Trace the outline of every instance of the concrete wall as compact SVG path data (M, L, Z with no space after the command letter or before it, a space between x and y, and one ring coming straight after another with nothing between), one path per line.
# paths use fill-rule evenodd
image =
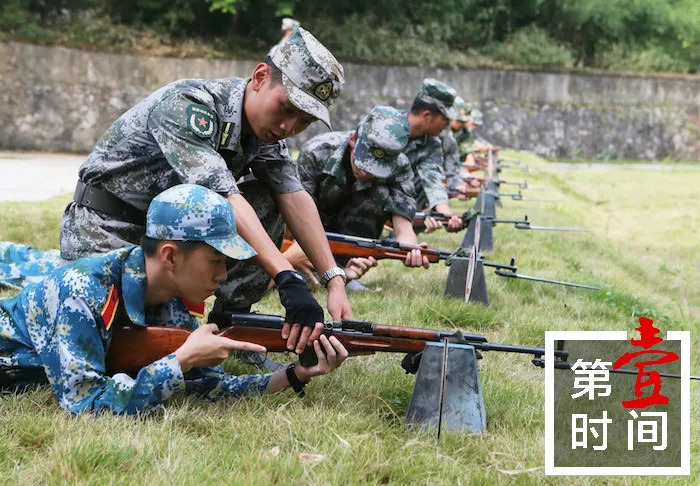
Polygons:
M452 84L463 97L477 102L484 114L485 124L479 131L482 136L501 146L530 150L547 157L562 157L700 160L700 77L649 77L478 70L447 70L412 67L378 66L344 63L348 87L330 113L336 129L349 129L374 105L380 103L408 108L422 79L431 76ZM0 78L3 88L0 92L0 148L60 151L88 151L103 132L118 116L153 90L174 80L189 77L211 78L249 75L256 63L248 60L219 60L152 58L13 43L0 44ZM322 129L318 123L290 143L297 146Z

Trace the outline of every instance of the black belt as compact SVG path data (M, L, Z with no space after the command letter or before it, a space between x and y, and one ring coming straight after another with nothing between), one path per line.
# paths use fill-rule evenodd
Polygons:
M146 217L146 213L119 198L107 191L85 183L79 180L74 195L74 201L79 205L104 213L121 221L127 222L145 227Z

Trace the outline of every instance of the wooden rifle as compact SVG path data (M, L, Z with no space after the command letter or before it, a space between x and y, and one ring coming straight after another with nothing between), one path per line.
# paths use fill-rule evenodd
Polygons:
M375 352L416 353L423 351L427 343L453 339L457 342L470 345L479 351L498 351L533 355L533 359L543 358L545 348L497 344L489 343L485 336L454 331L447 331L397 326L377 325L367 321L343 320L325 322L324 333L327 337L334 336L353 354L370 354ZM174 352L184 343L191 333L188 329L160 326L132 326L115 329L106 359L108 374L121 373L135 374L142 368ZM221 328L219 335L233 340L249 342L264 346L268 352L287 352L287 341L280 336L285 318L276 315L212 312L207 321L215 323ZM312 366L317 363L317 358L311 347L299 356L303 366ZM568 351L559 350L554 352L557 359L567 360Z

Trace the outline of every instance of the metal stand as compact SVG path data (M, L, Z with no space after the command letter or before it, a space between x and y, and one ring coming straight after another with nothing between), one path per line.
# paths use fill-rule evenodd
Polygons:
M445 347L445 342L437 343L432 342L427 344L422 357L405 421L407 425L425 428L438 427L438 439L441 431L454 432L484 433L486 429L486 412L477 361L473 346L449 343Z
M499 188L497 184L492 180L487 180L486 187L487 193L491 193L495 205L502 206L502 203L499 197L495 196L499 193ZM493 217L495 218L495 209L494 207ZM487 202L488 205L488 199Z
M493 250L494 243L493 240L493 224L491 220L482 218L481 216L477 216L470 221L464 238L461 245L462 248L467 248L476 245L479 251L484 252L488 252Z
M460 257L454 258L450 266L446 282L445 292L445 296L462 299L466 302L475 302L488 306L489 302L484 271L483 263L480 258L476 258L475 251L472 251L469 258Z

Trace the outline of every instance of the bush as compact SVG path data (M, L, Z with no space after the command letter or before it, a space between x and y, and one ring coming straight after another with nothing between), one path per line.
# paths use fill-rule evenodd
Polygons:
M598 57L598 64L601 68L613 71L632 71L655 72L690 72L693 66L687 59L681 59L675 56L673 52L658 46L638 47L632 48L617 44L600 53Z
M542 29L535 26L529 26L519 30L513 34L504 42L493 42L479 50L481 54L509 64L534 66L539 67L570 67L573 63L572 54L568 49L555 41Z

